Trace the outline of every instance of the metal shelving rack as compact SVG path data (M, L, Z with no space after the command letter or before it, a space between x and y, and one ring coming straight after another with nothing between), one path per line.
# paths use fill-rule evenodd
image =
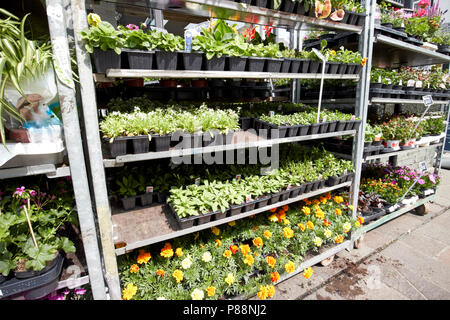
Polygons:
M181 155L213 152L256 147L270 147L285 143L330 137L345 134L355 135L353 151L353 159L356 170L354 181L311 192L275 205L273 207L298 201L302 199L343 187L350 187L353 204L357 203L357 198L362 160L362 138L364 134L362 129L328 134L319 134L313 136L251 141L220 146L162 152L153 152L137 155L128 155L114 159L103 159L99 132L97 106L95 99L94 79L102 81L117 77L190 78L243 78L266 79L288 78L295 79L319 79L321 75L316 74L254 73L246 72L178 71L109 69L105 75L93 74L89 55L85 50L82 42L78 35L79 31L87 27L85 0L70 0L71 14L65 19L73 21L80 88L83 116L82 125L86 132L86 153L90 170L88 174L92 189L99 229L105 278L110 299L121 299L121 292L116 257L129 251L150 244L166 240L262 212L272 208L271 206L183 230L175 230L170 228L162 229L152 234L145 234L140 238L130 240L123 246L114 247L116 243L124 242L125 236L131 236L130 232L120 233L127 225L120 222L121 215L131 216L134 211L113 215L109 204L106 183L105 168L120 166L127 162L131 162L165 158ZM180 8L171 8L161 5L160 1L138 1L132 3L136 6L149 7L171 15L176 14L205 17L214 17L256 24L270 24L275 27L282 27L290 29L292 33L297 32L305 25L312 25L316 27L354 32L360 35L360 51L363 56L368 56L369 17L364 27L354 26L261 8L228 1L202 0L186 0ZM366 118L366 95L364 81L368 76L367 71L363 68L357 94L355 113L364 122ZM353 238L304 263L311 266L319 258L327 257L339 251L353 247ZM326 79L359 79L359 75L326 75ZM164 220L161 207L155 206L144 210L153 211L160 220ZM47 6L61 6L65 0L47 0ZM110 0L109 3L121 5L123 1ZM62 29L51 23L50 28ZM134 236L139 233L135 228ZM368 1L365 8L369 9ZM94 280L91 274L90 281ZM357 214L355 208L353 215ZM62 53L54 51L58 55Z
M400 40L395 39L382 35L374 36L375 19L373 14L371 17L371 34L368 39L370 45L368 71L369 76L373 64L379 67L397 67L404 65L416 67L437 64L444 64L450 62L450 56L445 55L428 49L406 43ZM434 173L439 174L441 167L441 161L444 150L446 135L442 133L439 143L417 148L410 150L404 150L376 155L366 157L365 161L376 160L387 158L389 162L397 163L397 157L403 153L437 149L437 155L434 167ZM372 222L364 226L353 235L357 238L360 237L365 233L403 214L415 209L422 208L421 211L425 212L425 204L433 200L436 197L433 195L420 200L413 204L407 205ZM419 100L398 99L384 98L373 98L368 101L367 106L371 104L424 104ZM434 105L441 105L442 109L446 107L446 118L447 122L445 132L447 132L450 113L450 108L449 101L434 101ZM376 5L376 0L371 0L371 12L375 13ZM366 92L369 92L370 82L370 78L366 80L367 87ZM366 123L364 122L362 126L364 132ZM399 4L392 1L387 1L395 5Z

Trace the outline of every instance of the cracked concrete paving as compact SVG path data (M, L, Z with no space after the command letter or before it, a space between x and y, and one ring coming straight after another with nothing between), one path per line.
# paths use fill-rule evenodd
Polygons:
M450 170L441 170L442 179L434 203L427 204L428 214L423 216L417 215L412 211L386 223L366 234L362 246L356 250L339 252L331 264L325 267L318 265L313 267L315 272L311 278L307 280L299 274L277 285L276 293L274 299L291 300L295 299L314 300L445 300L450 299L450 231Z

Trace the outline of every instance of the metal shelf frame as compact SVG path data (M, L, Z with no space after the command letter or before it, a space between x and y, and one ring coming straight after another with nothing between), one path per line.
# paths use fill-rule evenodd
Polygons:
M268 210L271 206L206 224L183 231L177 231L161 237L145 239L118 249L114 248L114 231L113 218L107 193L105 167L119 166L129 161L141 161L158 158L166 158L175 156L176 152L194 154L198 152L202 153L252 147L249 145L230 145L193 149L170 151L163 153L148 153L140 155L129 155L113 159L103 159L99 129L97 106L95 99L95 89L90 56L85 49L82 41L79 36L79 31L88 27L85 0L70 0L70 13L68 17L73 19L73 24L77 62L80 81L80 90L86 145L85 150L90 169L88 174L98 226L99 236L102 252L103 274L108 288L109 298L115 300L121 299L121 289L117 263L117 255L143 246L207 228L212 225L224 223ZM297 48L302 41L293 35L300 36L300 29L307 24L319 27L354 32L360 34L359 49L362 56L368 57L371 51L369 37L373 18L370 0L363 0L368 16L363 27L352 26L339 23L249 6L229 1L205 0L187 0L191 9L198 5L207 10L188 10L191 15L203 16L207 12L209 18L216 9L228 9L242 14L236 15L234 20L255 24L267 24L271 22L274 27L287 27L291 33L293 48ZM111 69L104 75L95 75L96 80L105 82L109 78L145 77L162 78L249 78L260 79L265 78L320 79L320 74L257 73L244 72L184 71L138 70ZM273 205L275 207L300 200L304 197L316 195L343 187L350 188L350 197L354 207L353 216L357 216L356 207L361 172L364 129L343 132L318 135L270 140L255 143L254 147L269 147L282 143L288 143L328 137L344 134L355 135L352 158L355 169L355 180L333 187L319 190ZM326 79L350 79L359 80L355 105L355 115L366 122L368 93L366 84L370 76L369 68L363 68L359 75L325 75ZM339 251L353 247L353 240L348 240L344 244L334 247L318 257L333 255ZM175 11L168 8L152 7L157 1L137 1L133 4L149 5L152 9ZM291 97L294 102L299 102L298 88L294 87L294 91ZM310 266L316 263L316 257L303 263ZM62 3L69 0L47 0L47 2ZM97 275L88 274L91 283ZM244 18L249 16L258 17L250 21ZM123 1L110 0L107 2L123 3Z

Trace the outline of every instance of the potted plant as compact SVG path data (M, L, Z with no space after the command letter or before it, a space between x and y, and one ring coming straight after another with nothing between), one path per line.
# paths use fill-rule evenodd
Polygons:
M125 44L122 31L115 29L109 22L101 21L99 16L91 13L88 17L90 27L85 29L80 32L81 37L85 42L85 47L87 51L93 55L95 66L98 73L106 73L106 69L120 69L121 65L121 56L120 58L121 51Z
M184 40L182 37L166 32L156 29L149 32L156 49L155 53L156 63L157 69L162 70L177 70L178 55L178 51L184 50Z
M122 50L125 54L127 58L129 67L132 69L152 69L153 65L153 61L154 51L156 45L152 38L151 34L146 33L137 26L133 24L129 24L125 27L120 25L118 28L122 33L123 38L124 36L124 47Z
M131 210L136 207L136 203L137 195L136 186L137 182L131 174L127 176L123 176L121 180L117 180L116 183L119 188L117 191L118 196L119 196L124 210Z

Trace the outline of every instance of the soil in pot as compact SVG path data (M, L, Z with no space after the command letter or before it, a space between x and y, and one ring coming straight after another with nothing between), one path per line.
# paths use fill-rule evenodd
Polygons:
M177 52L171 52L159 50L155 51L156 64L156 68L159 70L176 70L177 66L177 62L178 54Z
M55 267L58 261L60 255L58 251L55 251L53 260L49 261L46 262L46 266L41 270L40 271L36 271L29 269L26 268L25 263L26 265L26 260L21 260L17 261L16 266L14 270L14 276L18 279L25 279L44 274L45 273L54 267Z

